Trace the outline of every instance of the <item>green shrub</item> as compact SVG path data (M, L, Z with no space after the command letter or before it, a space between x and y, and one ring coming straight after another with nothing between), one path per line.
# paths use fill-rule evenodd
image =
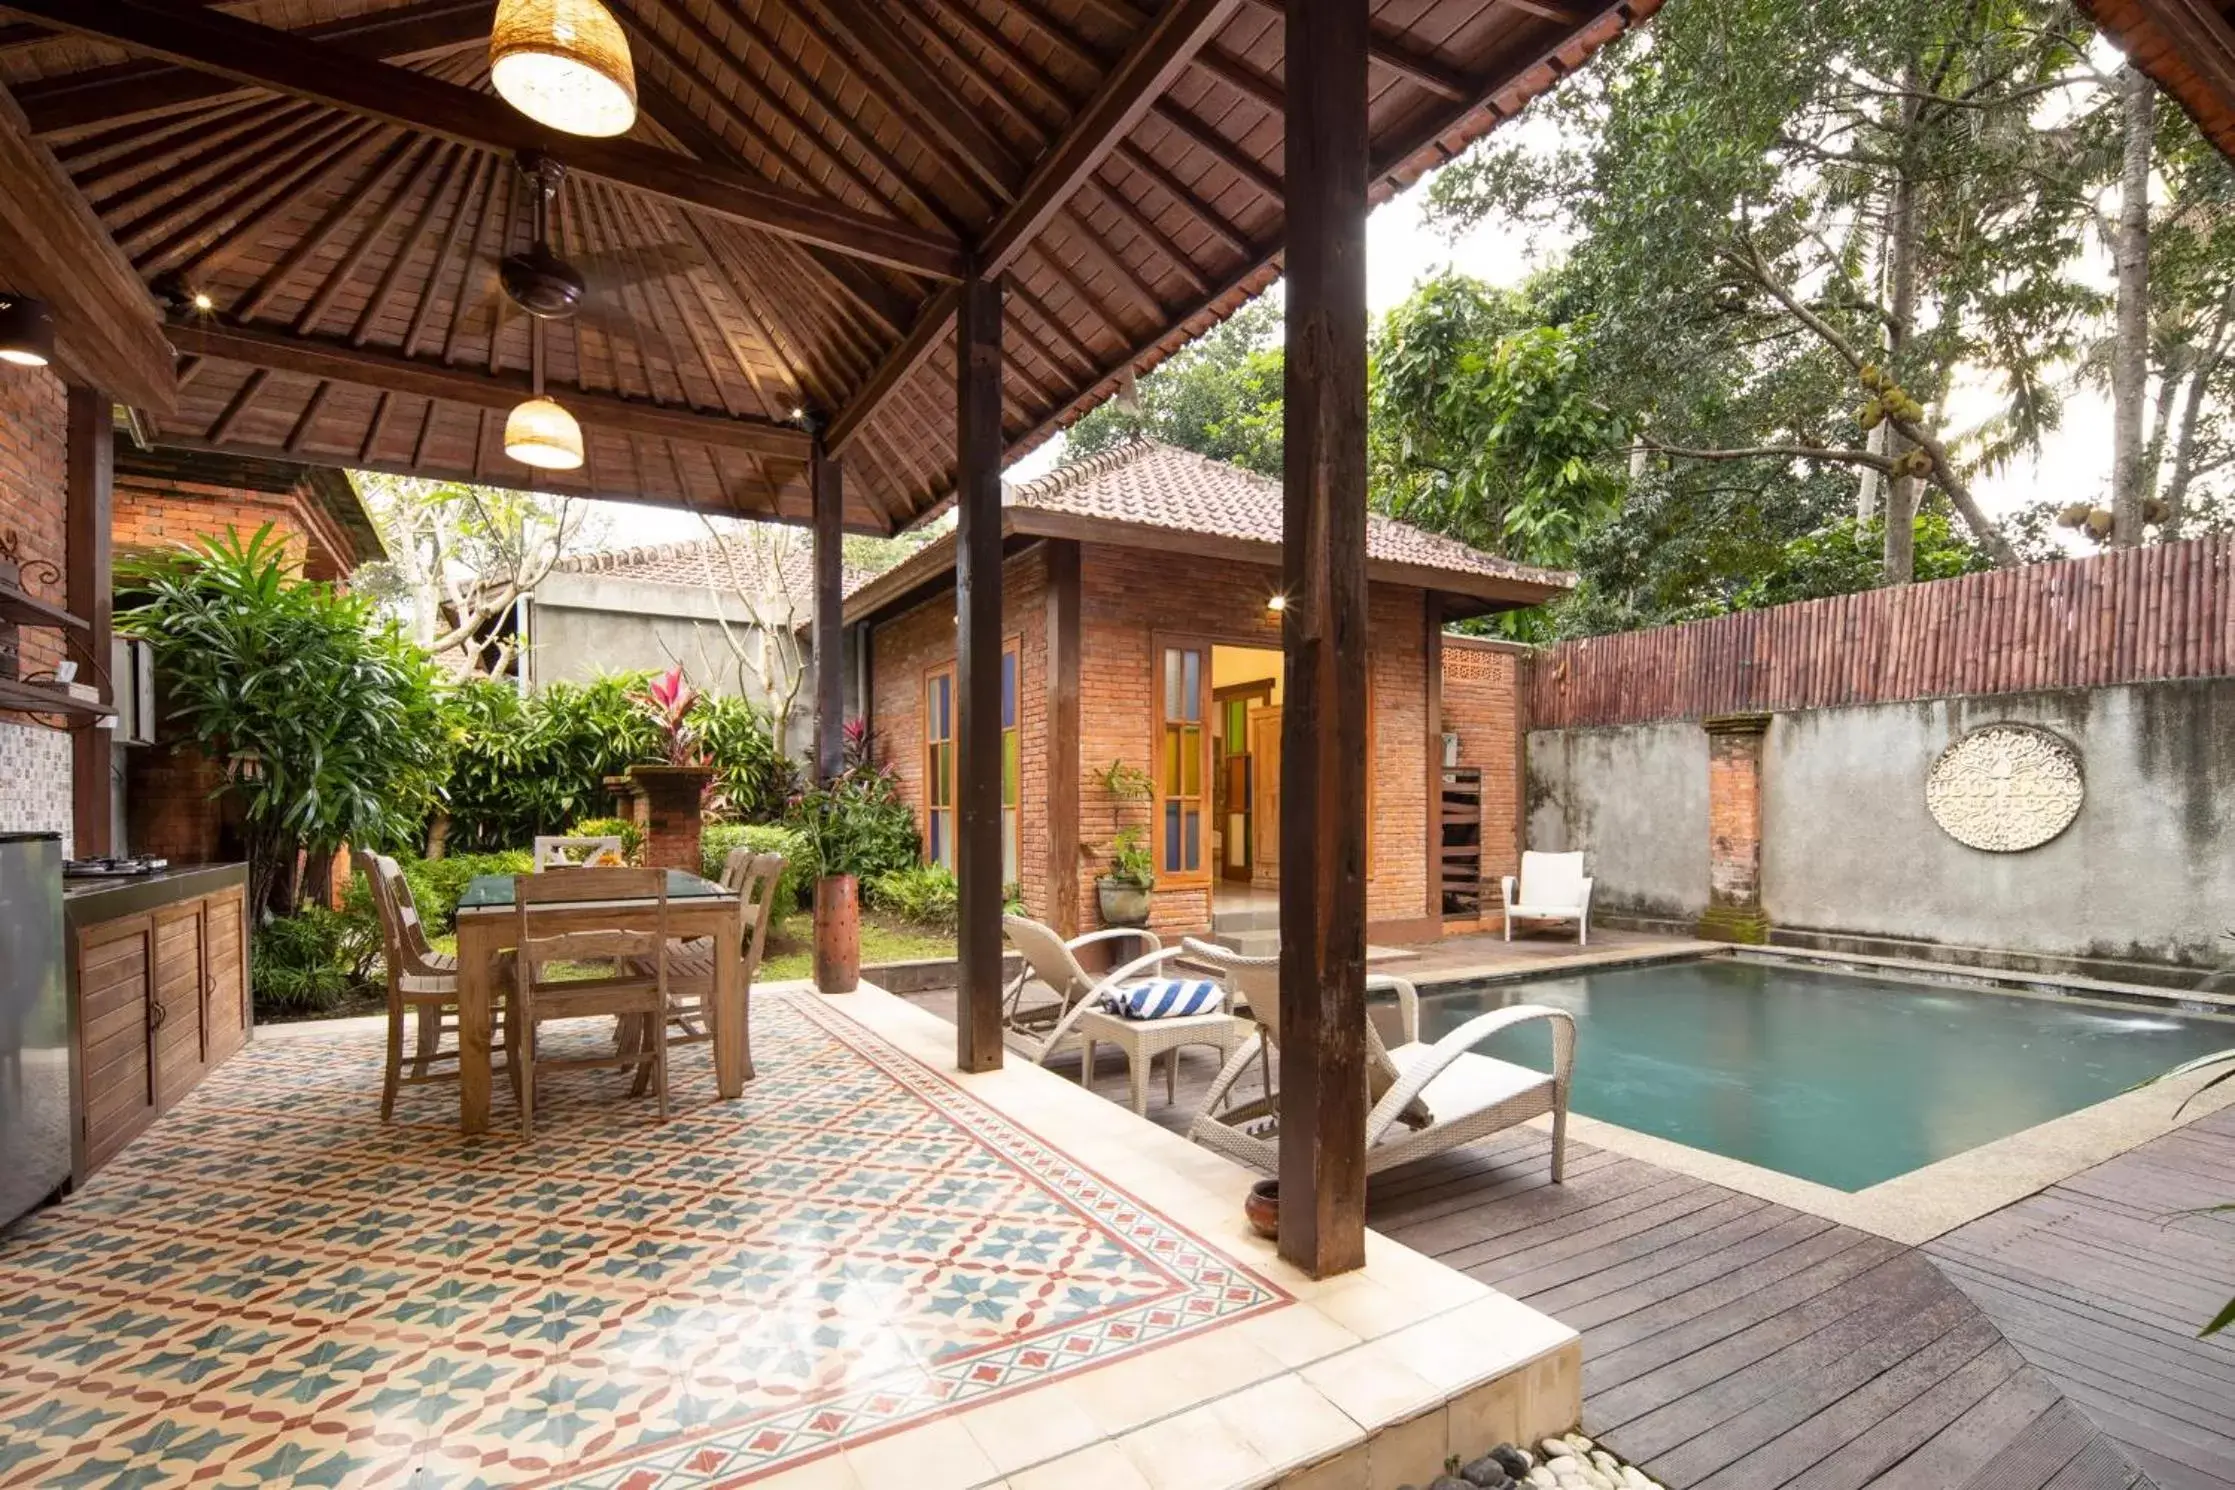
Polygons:
M453 854L437 860L403 858L400 863L425 929L430 936L448 934L453 930L457 902L472 879L481 875L519 875L533 872L533 855L524 849L489 853Z
M701 837L702 875L717 880L731 850L742 845L758 853L775 854L785 859L787 866L775 889L773 901L778 918L807 906L812 887L811 854L804 840L795 830L774 824L715 823L706 825Z
M352 943L356 936L349 915L311 903L292 916L273 919L255 928L252 945L252 992L259 1014L296 1015L324 1013L338 1007L359 984L351 969Z
M903 869L886 872L866 881L865 894L869 905L914 925L951 935L958 924L958 885L953 872L939 865L919 864Z
M827 786L812 787L793 800L785 825L798 829L812 861L814 876L853 874L865 883L881 875L916 867L922 858L915 813L900 794L897 776L873 767L846 771Z
M775 821L798 786L798 766L778 749L767 712L739 695L701 694L688 717L704 757L718 772L715 796L708 806L710 816L756 824Z
M624 856L630 864L640 863L645 840L644 829L631 819L615 817L584 818L567 829L565 836L580 838L594 838L613 837L620 839Z

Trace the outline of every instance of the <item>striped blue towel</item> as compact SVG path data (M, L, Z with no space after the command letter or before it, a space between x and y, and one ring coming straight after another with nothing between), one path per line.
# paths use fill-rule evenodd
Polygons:
M1107 1012L1126 1019L1157 1019L1215 1012L1222 1007L1225 995L1217 982L1205 979L1153 979L1137 982L1103 995L1103 1008Z

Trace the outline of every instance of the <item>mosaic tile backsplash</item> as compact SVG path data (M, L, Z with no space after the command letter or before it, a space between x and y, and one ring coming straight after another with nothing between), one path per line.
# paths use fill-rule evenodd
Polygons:
M58 730L0 722L0 832L60 831L65 856L72 854L72 752L68 733Z

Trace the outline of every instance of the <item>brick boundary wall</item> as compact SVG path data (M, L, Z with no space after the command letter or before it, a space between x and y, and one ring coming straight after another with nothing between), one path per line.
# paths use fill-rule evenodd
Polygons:
M1566 641L1538 653L1530 671L1528 726L1532 729L1594 727L1759 712L2226 675L2235 668L2235 535L2209 537L1799 603L1654 630Z

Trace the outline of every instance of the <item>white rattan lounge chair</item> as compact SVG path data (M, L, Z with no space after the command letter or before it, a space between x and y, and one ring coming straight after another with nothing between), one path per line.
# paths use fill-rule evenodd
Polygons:
M1578 927L1579 945L1587 945L1589 908L1593 880L1585 874L1583 853L1551 853L1524 851L1518 883L1513 875L1501 878L1504 905L1504 940L1511 941L1515 920L1573 921Z
M1556 1184L1564 1178L1565 1123L1574 1050L1574 1024L1566 1010L1523 1004L1478 1015L1430 1046L1418 1040L1418 992L1406 979L1378 973L1367 978L1368 991L1394 991L1398 999L1404 1042L1389 1049L1370 1018L1367 1025L1367 1173L1373 1174L1437 1154L1548 1114L1552 1117L1551 1177ZM1221 969L1233 990L1246 995L1259 1029L1230 1059L1215 1079L1188 1131L1190 1139L1263 1173L1277 1176L1279 1161L1277 1076L1268 1080L1265 1097L1227 1107L1228 1095L1252 1062L1278 1050L1278 957L1245 957L1189 939L1182 950ZM1554 1070L1546 1073L1475 1052L1474 1048L1505 1029L1542 1018L1551 1024Z
M1084 1015L1098 1006L1103 995L1149 975L1163 963L1183 955L1182 948L1165 948L1153 933L1123 928L1090 933L1067 941L1046 925L1023 917L1004 916L1004 929L1024 960L1025 968L1005 992L1003 1007L1004 1044L1042 1065L1052 1056L1084 1048L1078 1025ZM1203 1044L1230 1052L1238 1035L1233 1016L1220 1012L1136 1022L1143 1036L1130 1044L1106 1026L1095 1038L1121 1044L1134 1066L1135 1105L1145 1102L1145 1071L1139 1063L1186 1044ZM1119 937L1139 938L1149 946L1148 952L1099 977L1082 969L1075 955L1080 948ZM1046 993L1028 1001L1026 992L1036 984ZM1091 1071L1082 1069L1082 1081L1091 1081Z

